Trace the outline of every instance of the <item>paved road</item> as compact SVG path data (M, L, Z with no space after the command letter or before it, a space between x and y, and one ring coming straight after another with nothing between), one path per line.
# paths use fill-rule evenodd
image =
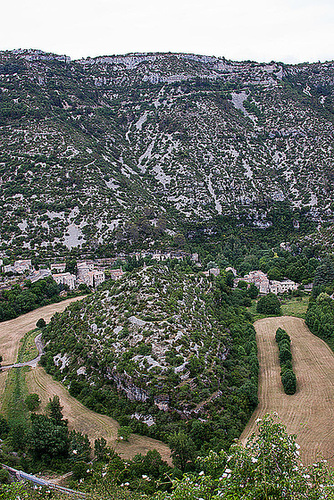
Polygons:
M36 346L38 350L38 356L32 360L25 362L12 364L10 365L2 366L2 370L13 368L17 368L27 366L34 368L36 367L43 353L44 353L43 348L42 337L42 333L41 333L36 336L35 341Z

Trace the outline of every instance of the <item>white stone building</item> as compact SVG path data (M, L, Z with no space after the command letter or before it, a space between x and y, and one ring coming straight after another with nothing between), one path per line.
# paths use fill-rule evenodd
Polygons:
M76 276L68 272L64 273L54 274L52 276L54 280L57 284L67 285L71 291L72 290L75 289L76 285Z
M62 263L57 263L51 264L50 269L51 267L51 271L58 271L58 273L64 273L66 268L66 263L64 262Z
M298 288L298 284L291 280L286 279L282 281L271 280L270 285L270 292L275 294L279 294L287 292L290 290L297 290Z

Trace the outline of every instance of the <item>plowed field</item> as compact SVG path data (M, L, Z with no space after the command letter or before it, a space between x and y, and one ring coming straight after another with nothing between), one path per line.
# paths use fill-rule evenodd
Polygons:
M301 447L301 458L306 465L325 457L334 466L334 355L325 342L310 333L302 319L286 316L274 318L268 318L257 321L254 325L256 329L260 368L259 381L259 403L241 437L243 443L251 433L256 431L256 420L269 412L277 412L282 423L286 425L288 433L297 435L297 441ZM297 391L295 395L289 396L284 393L281 382L278 355L278 349L275 339L275 334L278 327L285 329L291 338L291 349L293 357L293 366L297 379Z

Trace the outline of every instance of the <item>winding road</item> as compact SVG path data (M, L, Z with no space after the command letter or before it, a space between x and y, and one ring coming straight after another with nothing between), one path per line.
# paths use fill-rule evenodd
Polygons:
M325 342L311 333L306 326L304 320L288 316L274 318L266 318L258 321L254 324L256 331L260 369L259 376L259 404L240 438L242 443L257 429L256 420L271 412L277 412L281 422L286 426L288 433L297 435L297 442L301 447L301 459L306 465L325 458L334 466L334 354ZM293 358L293 366L297 379L297 392L291 396L285 394L281 382L278 355L278 349L275 339L275 334L278 327L285 329L291 338L291 347Z
M77 297L65 301L37 309L12 320L0 323L0 354L2 354L5 365L0 373L0 411L1 409L1 396L5 389L6 378L10 368L26 366L33 368L26 375L26 380L29 391L37 393L40 397L43 408L54 395L58 395L63 409L63 417L68 420L70 430L74 429L88 435L91 441L103 437L107 440L108 445L115 449L124 459L131 459L137 454L145 455L150 450L156 449L161 455L163 460L171 464L171 453L169 448L165 443L148 437L135 434L131 434L128 442L122 441L118 443L118 433L119 425L117 421L108 416L99 414L87 408L69 394L68 390L60 383L47 374L43 368L37 365L43 350L40 334L36 337L35 341L39 354L34 360L22 363L15 363L17 356L20 341L25 334L36 327L36 323L41 316L47 323L56 312L61 312L73 301L82 299L84 297Z
M26 362L16 363L9 365L2 366L2 370L4 370L12 368L17 368L25 366L29 366L33 368L36 368L41 357L43 353L42 332L35 337L35 344L38 351L38 356L32 360Z

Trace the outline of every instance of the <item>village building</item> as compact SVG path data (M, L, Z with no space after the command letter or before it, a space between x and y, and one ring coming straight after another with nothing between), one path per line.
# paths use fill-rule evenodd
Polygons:
M105 281L105 275L104 271L100 270L92 269L94 270L88 270L88 271L84 273L78 274L77 285L84 284L92 288L96 287Z
M210 269L204 272L203 274L206 274L204 275L208 276L212 275L216 277L220 274L220 269L218 268L210 268Z
M57 271L59 273L64 273L66 268L66 263L64 262L60 263L57 263L51 264L50 269L51 267L51 271Z
M76 276L68 272L64 273L54 274L52 276L54 280L58 285L60 284L68 286L70 290L71 290L75 289L76 285Z
M34 270L31 274L28 275L26 279L31 281L31 283L34 283L41 279L43 279L49 276L51 276L51 272L50 269L42 269L38 270Z
M266 274L259 270L255 270L244 276L243 280L247 282L248 283L252 283L256 285L259 290L259 293L264 294L268 294L270 290L270 282Z
M270 292L276 294L280 294L285 293L291 290L297 290L298 288L298 284L291 280L286 279L282 281L271 280L270 285Z
M14 262L14 265L7 265L3 267L3 272L6 273L10 272L18 274L23 274L24 272L33 270L33 267L30 259L26 260L19 260Z
M108 272L110 273L110 278L116 280L123 276L125 274L121 268L117 269L112 269Z

